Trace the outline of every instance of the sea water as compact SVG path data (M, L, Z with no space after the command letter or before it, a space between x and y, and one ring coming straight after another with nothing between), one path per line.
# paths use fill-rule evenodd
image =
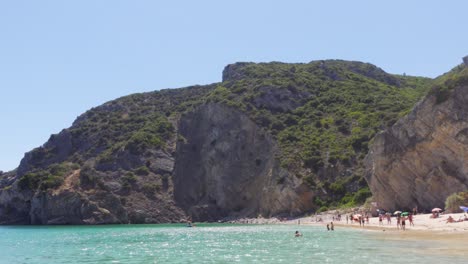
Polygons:
M284 225L239 225L217 224L201 224L191 228L183 225L115 225L93 226L0 226L0 263L153 263L344 263L348 264L355 263L468 263L468 255L445 255L434 250L441 246L432 241L396 241L380 239L370 232L355 229L337 228L332 232L320 227ZM302 237L293 236L296 229L303 233Z

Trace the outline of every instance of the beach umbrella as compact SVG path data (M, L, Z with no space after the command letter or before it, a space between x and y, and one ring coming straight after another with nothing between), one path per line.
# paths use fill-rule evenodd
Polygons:
M353 220L357 220L361 217L363 216L360 214L356 214L354 215L353 216Z
M468 207L462 206L460 206L460 209L464 211L466 214L468 211Z
M439 212L443 210L439 208L438 208L434 208L433 207L432 212Z
M408 212L404 212L400 215L403 216L408 216L410 214Z
M403 212L399 211L396 211L392 214L401 214Z

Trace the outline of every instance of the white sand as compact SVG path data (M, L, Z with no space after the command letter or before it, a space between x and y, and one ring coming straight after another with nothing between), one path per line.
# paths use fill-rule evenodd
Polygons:
M391 218L391 224L387 224L387 220L384 218L383 225L379 225L378 217L369 218L369 224L365 223L364 228L357 223L346 223L346 215L343 213L341 221L334 221L332 214L300 218L284 221L274 218L268 218L242 219L234 221L236 223L261 224L271 224L310 225L319 226L326 230L326 225L333 221L334 226L335 232L339 232L340 229L347 228L353 228L356 230L361 230L373 236L377 239L399 241L428 241L433 242L437 250L427 248L426 254L432 254L436 252L457 256L466 256L466 250L468 247L468 221L464 221L455 223L447 223L447 218L450 216L456 220L464 217L463 213L451 214L442 215L438 218L430 218L431 214L419 214L414 217L414 226L410 226L409 221L406 221L406 230L397 229L395 216ZM322 218L323 222L317 222L318 218Z
M239 219L233 222L237 223L250 224L294 224L323 226L325 228L331 221L335 226L344 227L350 227L374 230L399 231L403 232L403 230L397 228L395 216L391 218L391 224L387 224L387 219L383 219L382 225L379 225L379 217L369 217L369 223L365 223L362 228L357 222L351 223L351 221L346 222L346 215L342 213L341 221L333 221L333 214L321 214L323 215L312 216L292 219L292 220L281 221L276 218L265 218ZM464 221L453 223L447 223L447 219L450 215L455 220L464 219L464 213L457 213L455 214L441 214L439 218L431 218L431 214L420 214L413 216L413 220L414 226L411 226L408 220L406 220L406 231L430 231L447 233L450 232L468 232L468 221ZM321 218L322 222L316 222Z
M405 221L406 225L406 231L413 230L418 230L442 232L463 231L468 231L468 221L465 221L453 223L447 223L448 216L451 216L455 221L464 218L464 213L457 213L455 214L448 214L442 215L438 218L430 218L431 214L420 214L413 216L413 220L414 226L411 226L408 220ZM369 223L364 223L364 228L370 227L374 229L376 228L384 230L390 229L395 230L402 230L397 228L397 222L395 217L391 217L391 224L387 224L387 219L383 219L382 225L379 225L379 221L378 217L369 218ZM359 227L359 223L349 221L348 225L346 222L346 216L342 216L341 221L334 221L334 224L340 226L350 226ZM315 217L300 218L302 224L316 224ZM325 225L333 221L332 216L329 215L322 217L324 222L320 224Z

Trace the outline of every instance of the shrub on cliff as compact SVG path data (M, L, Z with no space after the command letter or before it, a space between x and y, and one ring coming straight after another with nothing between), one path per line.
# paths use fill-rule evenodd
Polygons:
M452 195L448 196L445 202L445 208L446 212L452 213L456 213L461 211L460 206L468 206L468 192L459 192L457 193L453 193Z
M430 92L430 94L434 95L436 99L437 104L445 102L450 96L452 92L456 87L468 84L468 67L461 65L459 65L447 73L436 79L435 83Z
M426 92L432 80L428 78L392 75L373 65L357 62L330 60L302 64L272 63L247 63L234 65L221 83L130 95L112 101L88 111L77 119L69 130L72 144L72 154L68 160L84 165L87 160L95 160L96 164L93 169L110 174L120 169L127 170L130 162L132 168L141 166L146 159L153 158L155 150L167 150L172 147L178 118L200 105L213 102L229 106L246 114L278 143L280 151L277 157L282 167L305 182L309 188L317 191L324 203L323 208L363 202L369 194L365 189L367 185L362 179L363 159L368 150L369 143L375 133L392 124L412 107ZM28 171L44 170L48 164L55 162L59 147L53 144L45 144L46 148L41 148L31 154ZM83 185L94 186L96 171L82 171ZM24 179L24 185L37 185L33 176ZM133 171L140 176L145 176L148 171L143 167L140 171ZM125 178L122 184L129 189L132 182ZM169 181L163 178L162 188L167 189ZM48 181L46 186L54 186L56 181ZM179 135L177 139L181 142L185 140ZM283 184L285 180L279 180L277 184Z
M36 170L28 173L22 176L18 182L18 186L22 189L29 189L34 191L38 189L43 190L53 189L59 187L63 183L65 176L69 175L73 170L79 169L79 165L73 163L67 162L51 164L47 169L43 170Z

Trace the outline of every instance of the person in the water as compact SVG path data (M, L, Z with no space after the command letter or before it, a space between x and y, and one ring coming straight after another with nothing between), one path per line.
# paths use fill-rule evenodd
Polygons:
M303 235L298 231L295 232L295 237L299 237Z

